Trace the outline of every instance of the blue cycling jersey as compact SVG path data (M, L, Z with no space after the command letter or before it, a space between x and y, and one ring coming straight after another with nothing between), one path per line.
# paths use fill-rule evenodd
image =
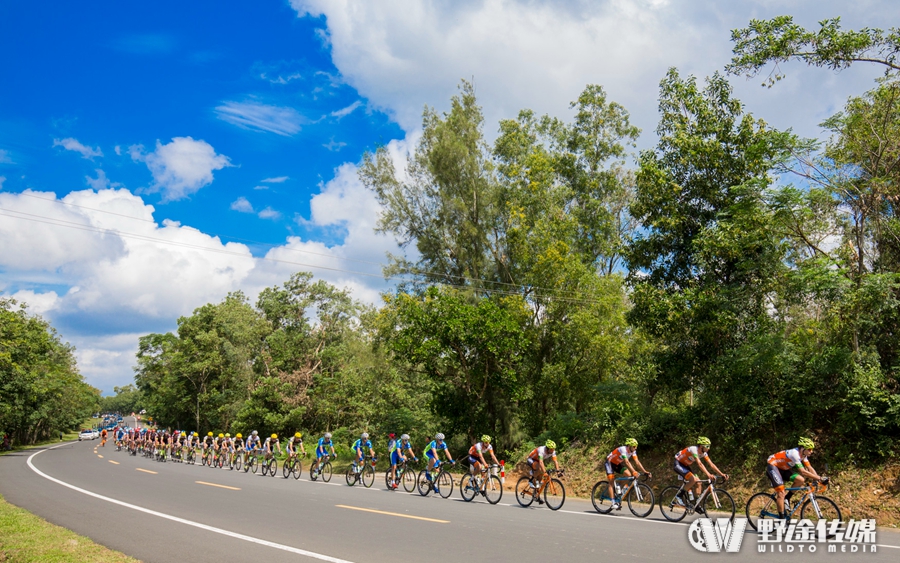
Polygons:
M363 443L363 439L357 439L352 446L352 449L356 450L357 449L364 449L368 448L371 449L372 447L371 441L367 439Z
M429 457L435 457L431 450L447 450L446 442L442 442L441 444L437 444L436 440L432 440L425 448L426 455Z
M329 448L333 447L333 444L330 438L326 440L324 437L318 440L317 449L323 451L327 448Z

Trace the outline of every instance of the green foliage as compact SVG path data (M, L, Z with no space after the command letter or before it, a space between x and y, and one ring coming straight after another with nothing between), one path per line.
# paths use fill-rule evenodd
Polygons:
M102 412L117 412L123 414L129 414L133 412L139 412L143 407L143 394L133 383L122 387L114 387L115 395L101 398L99 410Z
M16 444L30 444L55 436L60 432L75 428L99 406L99 391L85 383L77 370L72 347L62 342L54 329L38 316L28 315L24 305L18 308L16 300L0 298L0 432L8 433Z

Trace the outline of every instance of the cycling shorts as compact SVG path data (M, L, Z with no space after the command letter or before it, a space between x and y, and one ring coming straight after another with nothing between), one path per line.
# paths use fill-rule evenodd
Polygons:
M400 452L399 450L394 450L396 451L391 452L391 465L396 465L400 463L401 463Z
M329 455L324 448L317 448L316 451L316 455L317 459L327 456L325 455Z
M354 448L355 453L356 451L356 456L357 460L361 461L365 458L365 454L362 448Z
M470 455L468 458L468 460L470 465L474 465L476 463L481 463L480 459L472 456Z
M766 474L773 488L784 487L785 483L793 480L799 475L794 469L784 470L780 469L774 465L768 464L767 463Z
M618 464L614 464L610 461L608 459L605 463L605 469L608 476L617 474L618 473L623 473L626 467L624 463Z
M674 462L674 469L676 473L682 477L687 480L692 476L692 472L690 468L682 464L676 459Z

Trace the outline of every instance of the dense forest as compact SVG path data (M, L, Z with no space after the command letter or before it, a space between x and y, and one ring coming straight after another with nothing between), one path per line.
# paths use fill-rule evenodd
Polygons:
M252 300L237 291L178 320L176 332L141 337L134 386L122 389L120 401L139 401L161 425L197 431L334 432L341 441L362 430L375 434L409 432L419 439L440 429L456 447L486 432L502 450L512 451L549 436L567 446L608 444L634 435L646 449L668 452L704 434L734 461L747 460L792 444L801 434L815 438L827 459L873 465L897 453L900 436L900 107L900 30L844 31L836 18L809 32L785 16L733 31L734 58L724 72L700 80L672 69L660 80L657 146L634 154L638 131L624 106L609 99L601 85L588 85L572 104L570 122L523 109L515 118L486 125L472 85L463 81L447 113L425 109L421 140L399 167L384 147L364 156L359 176L384 208L377 230L394 236L407 254L390 257L384 274L405 279L374 308L355 301L348 293L301 271ZM788 60L839 71L853 64L877 64L886 71L823 123L823 142L772 128L735 98L729 79L753 78L773 67L763 85L776 88ZM498 131L493 143L484 136L487 127Z

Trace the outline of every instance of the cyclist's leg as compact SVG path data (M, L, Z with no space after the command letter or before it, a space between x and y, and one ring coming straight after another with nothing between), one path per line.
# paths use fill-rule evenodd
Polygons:
M785 485L784 482L783 472L775 466L767 463L766 474L775 492L776 503L780 516L784 516Z
M608 495L609 499L615 499L615 494L614 485L615 477L617 466L614 466L608 459L605 463L605 470L607 475L608 487Z
M805 484L805 479L798 473L792 473L790 478L792 482L792 487L803 487ZM794 491L786 491L785 500L790 501L793 495Z

